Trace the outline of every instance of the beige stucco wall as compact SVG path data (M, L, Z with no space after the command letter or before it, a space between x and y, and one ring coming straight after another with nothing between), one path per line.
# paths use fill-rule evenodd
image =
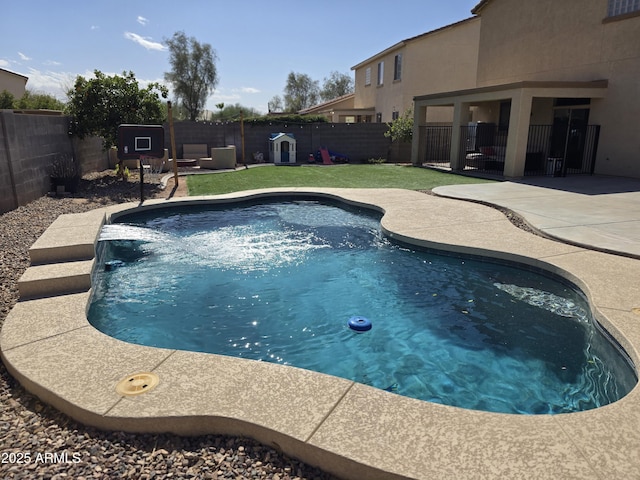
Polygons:
M605 79L609 81L606 98L592 100L589 122L602 125L596 168L598 174L640 176L640 137L637 132L640 113L640 16L607 20L607 0L537 0L533 3L514 0L492 0L480 13L482 21L477 79L479 87L523 81L587 81Z
M382 113L382 122L391 122L393 111L403 113L413 105L413 96L475 87L480 29L480 18L472 18L453 25L404 41L354 67L356 87L354 104L355 108L375 108L376 113ZM451 121L451 113L445 109L436 109L428 112L427 122ZM394 59L398 53L402 53L402 74L400 80L394 82ZM384 82L382 86L377 85L378 62L384 62ZM371 68L371 84L365 87L365 73L367 68Z
M24 95L27 81L27 77L20 75L1 69L0 70L0 92L6 90L10 93L16 98L20 98Z

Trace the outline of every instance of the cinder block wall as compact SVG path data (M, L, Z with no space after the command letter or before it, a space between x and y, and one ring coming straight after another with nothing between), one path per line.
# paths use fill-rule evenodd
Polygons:
M89 139L85 141L73 141L68 134L69 117L65 116L15 113L11 110L0 110L0 212L5 212L26 204L46 194L50 189L49 168L54 158L59 154L75 155L81 166L83 172L106 168L106 153L102 152L101 139ZM74 143L78 150L74 150Z

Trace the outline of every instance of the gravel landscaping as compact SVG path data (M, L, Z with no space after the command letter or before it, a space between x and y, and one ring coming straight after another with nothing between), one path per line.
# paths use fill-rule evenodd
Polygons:
M8 373L0 362L0 479L94 479L129 478L136 479L187 478L210 479L309 479L328 480L334 477L249 439L212 435L197 437L184 437L168 434L135 434L101 431L78 423L27 393ZM0 215L0 325L18 299L17 281L29 265L28 248L60 214L82 212L112 204L140 200L140 187L134 175L126 182L119 181L110 171L83 177L78 194L63 198L45 196L13 211ZM168 196L168 192L160 190L158 176L148 175L145 179L145 198Z

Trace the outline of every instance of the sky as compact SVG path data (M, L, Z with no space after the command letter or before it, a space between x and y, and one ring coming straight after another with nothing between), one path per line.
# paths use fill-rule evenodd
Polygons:
M164 73L170 71L169 55L164 42L179 30L201 43L210 44L216 53L218 84L206 107L213 111L217 103L240 104L266 114L268 102L276 95L282 96L288 73L306 74L321 85L335 71L353 76L352 67L403 40L470 17L472 9L480 0L296 0L272 0L268 2L255 0L184 0L171 2L164 0L57 1L43 0L12 0L3 2L0 35L0 67L28 77L27 89L52 95L66 101L65 93L79 74L89 79L95 69L109 75L132 71L142 86L150 82L164 83Z

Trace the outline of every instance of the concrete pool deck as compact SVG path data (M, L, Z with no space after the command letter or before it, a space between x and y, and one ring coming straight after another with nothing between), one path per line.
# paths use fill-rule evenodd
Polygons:
M626 397L613 404L585 412L547 416L525 416L472 411L411 399L343 379L291 367L213 355L139 346L110 338L89 325L86 318L97 237L104 220L139 205L127 204L58 218L35 243L30 252L33 264L20 279L21 300L10 312L0 333L1 356L10 373L34 394L79 421L99 428L139 432L172 432L187 435L217 433L248 436L338 476L351 479L376 478L526 478L571 479L634 478L640 470L640 387L636 386ZM263 190L216 196L146 201L144 207L164 207L170 203L231 202L249 197L314 194L385 211L381 226L392 238L427 247L510 260L559 274L578 286L588 296L598 322L622 345L636 366L640 364L640 297L637 284L640 273L639 259L609 254L532 235L514 227L502 213L488 206L398 189L322 189L297 188ZM157 386L137 396L123 396L115 391L117 382L139 372L152 372L160 378Z

